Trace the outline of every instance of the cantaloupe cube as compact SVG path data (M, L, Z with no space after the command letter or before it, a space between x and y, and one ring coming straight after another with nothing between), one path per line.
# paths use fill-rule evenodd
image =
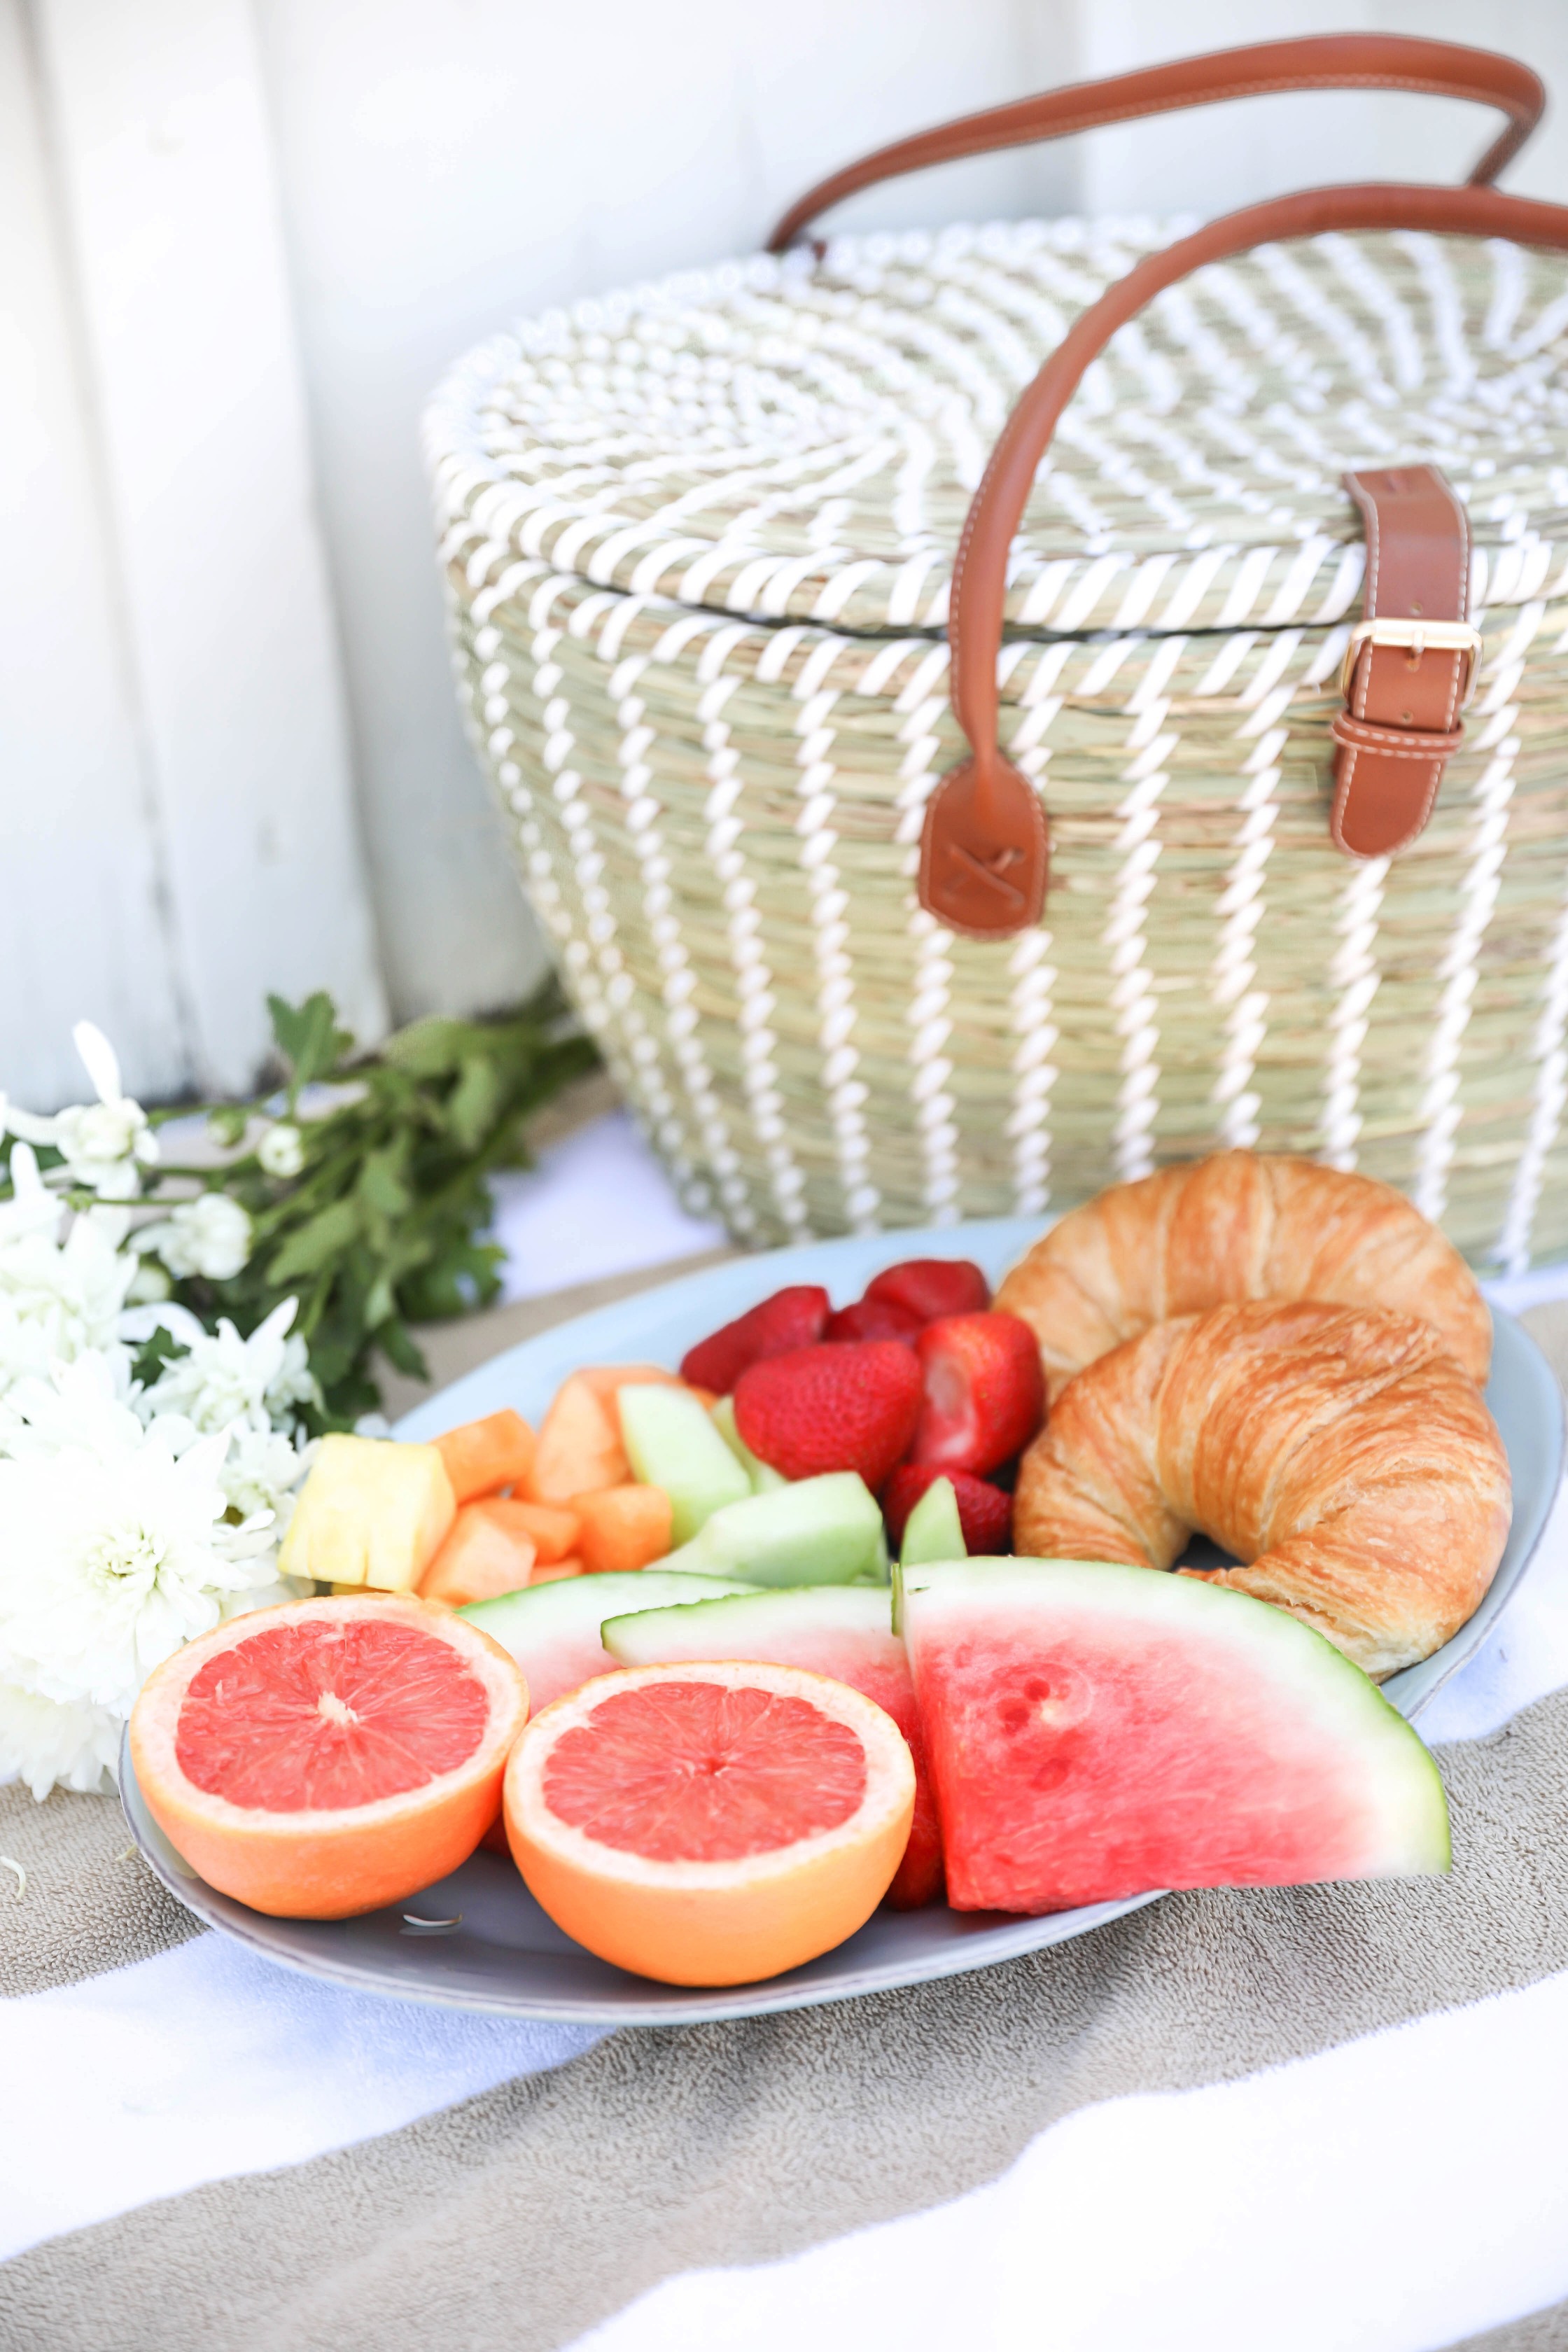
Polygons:
M545 1564L572 1555L577 1549L581 1522L575 1510L559 1505L521 1500L515 1497L492 1497L488 1506L500 1524L513 1529L519 1537L532 1543L538 1560Z
M637 1570L668 1554L672 1541L673 1507L669 1496L658 1486L630 1483L579 1496L572 1503L582 1525L577 1549L588 1573Z
M583 1367L581 1376L595 1392L612 1407L621 1387L632 1384L650 1384L680 1387L685 1385L679 1375L663 1368L646 1364Z
M535 1433L530 1424L512 1409L506 1409L461 1425L437 1437L434 1442L447 1465L458 1507L510 1486L525 1485L531 1472L536 1446Z
M566 1503L574 1496L629 1482L632 1474L622 1441L616 1399L623 1385L649 1383L680 1386L678 1377L655 1366L586 1367L570 1375L563 1384L541 1424L530 1488L531 1498L551 1503Z
M481 1501L460 1507L451 1529L426 1571L419 1587L420 1596L460 1607L521 1589L529 1583L536 1556L533 1542L500 1515L508 1509L504 1501Z
M412 1592L451 1527L458 1507L445 1463L435 1446L332 1433L324 1438L300 1496L279 1554L279 1573L345 1586Z
M585 1571L584 1563L580 1558L574 1556L553 1562L537 1564L530 1579L531 1586L583 1575Z

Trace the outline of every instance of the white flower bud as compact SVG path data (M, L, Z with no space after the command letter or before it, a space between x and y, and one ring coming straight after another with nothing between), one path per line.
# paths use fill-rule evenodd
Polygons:
M274 1178L289 1179L299 1175L303 1166L303 1140L299 1128L291 1123L280 1122L268 1128L258 1145L257 1157L264 1171Z
M152 1305L166 1301L172 1294L172 1281L164 1267L150 1255L139 1258L136 1273L126 1294L126 1306Z
M251 1234L250 1219L242 1206L223 1193L209 1192L176 1206L166 1222L147 1228L139 1237L142 1250L153 1249L177 1280L200 1276L217 1282L232 1278L243 1269L249 1255Z

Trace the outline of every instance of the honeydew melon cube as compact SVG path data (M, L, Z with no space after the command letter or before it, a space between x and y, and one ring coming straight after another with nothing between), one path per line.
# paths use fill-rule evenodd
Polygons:
M446 1465L437 1447L332 1433L323 1439L300 1496L279 1554L279 1573L343 1587L395 1591L413 1591L452 1524L458 1506Z
M934 1479L908 1515L900 1551L900 1564L906 1567L939 1561L958 1560L967 1556L954 1486L948 1478Z
M661 1487L670 1497L673 1513L671 1540L679 1547L694 1538L716 1509L751 1496L751 1483L746 1472L714 1425L706 1407L691 1391L675 1387L637 1385L621 1388L616 1398L623 1440L635 1479Z
M724 1506L708 1519L699 1535L662 1564L677 1570L733 1575L755 1583L778 1586L886 1581L888 1572L881 1512L874 1497L856 1473L830 1473Z
M754 1493L773 1492L789 1483L781 1472L754 1454L741 1437L735 1417L732 1395L724 1395L710 1409L710 1417L731 1451L746 1471Z

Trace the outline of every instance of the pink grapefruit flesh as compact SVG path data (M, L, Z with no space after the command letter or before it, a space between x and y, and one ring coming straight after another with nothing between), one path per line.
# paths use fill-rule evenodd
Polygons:
M131 1723L132 1760L149 1808L179 1853L215 1888L277 1916L337 1918L399 1901L452 1870L471 1852L496 1811L505 1759L527 1716L527 1685L510 1658L483 1633L449 1612L411 1598L370 1596L300 1602L236 1619L164 1661L144 1685Z

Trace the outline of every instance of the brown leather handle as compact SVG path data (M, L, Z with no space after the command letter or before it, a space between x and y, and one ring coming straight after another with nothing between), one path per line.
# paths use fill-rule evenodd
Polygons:
M1381 34L1344 34L1255 44L1057 89L939 126L890 144L817 184L784 213L767 242L768 252L782 253L825 211L869 185L943 162L1061 137L1121 121L1245 96L1331 89L1384 89L1463 99L1495 107L1510 121L1470 173L1470 185L1488 185L1530 137L1545 107L1545 90L1538 76L1524 64L1497 53L1436 40Z
M956 717L972 748L978 788L985 795L998 766L996 663L1004 620L1006 560L1041 461L1060 417L1089 367L1119 328L1137 315L1156 295L1205 265L1268 243L1337 232L1405 230L1493 238L1568 251L1568 207L1504 194L1493 189L1372 184L1301 192L1240 210L1144 258L1082 313L1019 400L996 443L965 521L956 557L950 604L951 694Z

